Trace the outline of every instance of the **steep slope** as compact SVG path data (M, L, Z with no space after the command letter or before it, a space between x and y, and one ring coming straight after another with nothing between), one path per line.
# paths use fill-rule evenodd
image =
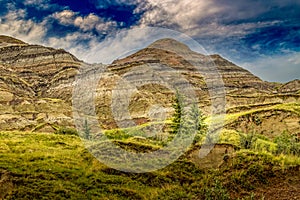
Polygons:
M218 70L221 75L224 82L224 86L226 87L227 93L234 94L237 90L239 94L242 93L253 93L253 91L264 93L269 93L273 91L272 85L268 83L263 81L246 70L223 58L219 55L213 55L207 56L194 52L187 46L179 42L172 39L161 39L148 46L148 47L132 55L120 60L114 61L111 67L112 69L116 68L120 69L125 67L126 64L147 63L160 63L165 64L179 70L186 70L186 72L193 71L200 71L193 66L193 62L203 60L203 65L199 66L201 71L210 70L205 68L210 65L206 63L212 62ZM188 55L190 59L184 58L183 55Z

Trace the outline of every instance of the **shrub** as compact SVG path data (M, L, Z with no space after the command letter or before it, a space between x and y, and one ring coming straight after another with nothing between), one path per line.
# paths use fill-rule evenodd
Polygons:
M68 127L62 126L63 127L59 127L54 133L56 134L67 135L77 135L78 137L78 131L76 129Z
M251 134L240 134L240 143L241 147L246 149L250 149L254 146L253 145L257 139L256 135L253 133L249 133Z
M300 155L300 144L296 135L291 135L285 132L278 136L274 139L274 141L277 145L277 149L276 153L279 154L287 154Z

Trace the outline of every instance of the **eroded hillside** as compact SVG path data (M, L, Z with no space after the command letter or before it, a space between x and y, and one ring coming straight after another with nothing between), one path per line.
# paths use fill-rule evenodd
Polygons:
M95 100L97 113L101 126L106 129L118 128L111 109L112 94L116 87L124 77L131 77L143 83L138 86L136 91L131 97L128 109L132 119L138 124L151 122L152 118L148 115L154 105L158 104L166 109L167 118L171 116L173 111L172 105L174 98L174 92L162 84L145 80L141 74L151 73L150 66L167 69L159 75L169 77L176 72L179 79L187 80L193 86L197 96L199 105L206 115L210 114L212 104L210 91L214 86L208 83L208 74L214 69L221 75L222 79L218 84L218 88L223 82L226 95L226 101L219 101L225 104L229 120L226 121L226 128L246 132L253 131L268 134L279 134L283 131L294 133L300 131L299 102L299 79L286 84L270 83L263 81L246 70L225 59L218 55L207 56L191 51L189 47L172 39L162 39L131 55L115 61L107 67L101 78L97 87L97 92ZM72 118L72 92L75 82L75 77L79 72L79 68L94 68L61 49L56 49L35 45L31 45L7 36L0 36L0 69L1 73L0 80L0 130L37 130L49 132L60 126L74 126ZM213 62L216 69L211 67ZM159 115L159 111L157 111L154 115ZM179 82L175 84L184 84Z

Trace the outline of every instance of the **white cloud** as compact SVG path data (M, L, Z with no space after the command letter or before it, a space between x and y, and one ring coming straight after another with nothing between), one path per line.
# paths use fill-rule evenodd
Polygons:
M262 1L241 1L230 3L219 0L172 0L147 0L148 3L145 3L138 6L135 11L137 13L144 13L140 21L140 27L151 26L167 27L196 37L215 36L222 36L222 38L230 36L242 36L251 32L258 28L275 25L271 23L278 23L279 20L275 21L252 22L247 20L270 10L270 5ZM275 1L274 4L281 6L287 5L287 3L283 3L279 1ZM232 21L236 21L241 19L241 23L231 23Z
M11 11L5 16L2 19L0 25L0 34L9 35L15 37L16 37L26 42L35 43L41 43L43 36L44 38L45 32L45 22L37 23L31 20L24 20L24 18L26 14L25 10L19 9L20 10L15 10Z
M215 5L213 1L199 0L196 1L192 0L188 0L182 1L178 0L172 1L168 1L148 0L148 4L144 5L144 8L140 7L137 8L136 12L140 12L142 10L146 10L146 11L141 20L141 25L147 25L152 24L150 25L161 24L161 21L163 21L165 25L177 25L183 30L187 30L196 28L200 20L204 20L208 16L210 16L222 10L222 8Z
M64 37L50 37L44 44L44 45L49 46L56 48L61 48L65 49L69 52L76 56L77 58L82 59L83 59L84 55L88 53L90 48L89 45L84 46L81 42L80 44L79 41L88 40L92 43L97 43L95 36L90 33L84 33L76 32L74 33L70 33L68 34Z
M64 10L60 12L57 12L52 15L54 19L58 20L62 25L72 25L76 27L78 27L83 31L89 31L96 30L100 33L104 33L108 30L112 30L113 29L117 26L117 22L113 21L111 21L101 18L96 15L92 13L86 16L80 16L79 13L74 12L70 10Z
M32 44L40 44L46 46L50 46L56 48L61 48L65 49L73 54L79 58L83 58L89 51L94 45L99 43L97 39L90 30L93 29L97 30L99 32L104 33L109 30L113 30L117 23L113 21L105 21L94 14L90 14L84 17L79 16L78 13L69 10L65 10L61 12L54 13L54 14L45 18L42 22L38 23L30 19L25 19L26 15L26 10L20 9L16 9L13 4L10 4L11 11L7 14L1 18L0 25L0 34L7 35L23 40L25 42ZM78 31L69 33L62 37L63 36L46 37L46 33L51 26L51 19L56 18L61 24L68 25L73 25L78 27L85 32ZM85 43L81 41L89 41L88 44L83 44Z
M300 53L297 54L299 55L295 54L295 56L290 56L292 57L288 58L288 61L294 65L298 65L300 68Z
M49 0L25 0L24 3L24 5L32 5L36 6L37 5L42 5L50 3L49 2Z
M94 4L96 8L100 9L104 9L108 8L112 6L119 5L135 5L144 1L146 0L89 0L90 2Z
M62 24L65 25L69 25L73 24L76 16L76 13L70 10L62 10L64 11L54 13L53 16L56 19Z
M85 17L78 16L75 20L74 23L75 26L79 27L83 30L86 31L95 29L99 32L106 31L110 29L115 27L118 24L114 21L105 21L104 19L100 18L94 14L92 14L92 13Z
M28 20L24 19L26 15L26 11L22 9L15 9L12 5L12 9L7 15L3 16L0 22L0 34L7 35L23 40L25 42L32 44L39 44L56 48L61 48L65 49L69 51L75 55L82 55L87 48L81 45L78 45L78 41L85 40L90 40L95 42L95 38L92 34L88 33L83 33L77 32L68 34L64 37L54 37L46 38L47 27L49 27L49 17L46 17L41 23L37 23L28 18ZM73 18L71 17L76 15L70 11L64 11L60 16L64 23L69 23L68 18Z

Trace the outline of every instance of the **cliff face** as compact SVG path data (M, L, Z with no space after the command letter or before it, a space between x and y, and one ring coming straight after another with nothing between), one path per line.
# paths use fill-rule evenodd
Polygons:
M155 105L163 106L169 118L173 112L172 105L175 94L167 86L161 83L168 80L172 83L183 84L185 79L193 86L200 106L205 113L209 113L211 102L210 89L223 82L226 94L226 108L229 115L239 116L225 126L230 129L241 130L246 132L252 130L253 126L246 126L242 123L248 120L250 125L256 116L264 123L264 127L271 127L270 124L278 122L284 118L297 123L284 123L279 131L287 130L291 131L300 130L299 115L294 110L281 108L281 112L273 112L271 106L288 103L298 105L300 96L299 91L300 84L298 80L285 84L274 84L263 81L246 70L239 67L218 55L207 56L191 51L189 47L172 39L162 39L139 51L127 57L115 61L107 67L100 80L96 89L95 102L98 119L104 129L117 128L116 116L112 112L113 95L126 96L129 88L117 89L123 79L127 79L137 85L136 90L129 98L128 112L130 116L119 116L117 120L126 121L130 117L138 124L149 122L161 114L155 109ZM75 77L79 72L80 67L92 67L62 49L56 49L35 45L30 45L16 39L0 35L0 130L7 130L19 129L28 130L52 131L53 126L73 126L71 100ZM155 74L151 71L151 67L162 70ZM117 101L118 107L126 106L125 102ZM222 78L210 75L216 72L216 68ZM172 80L175 71L179 80ZM156 83L152 81L153 77L158 77ZM259 127L261 124L255 128L268 131Z

